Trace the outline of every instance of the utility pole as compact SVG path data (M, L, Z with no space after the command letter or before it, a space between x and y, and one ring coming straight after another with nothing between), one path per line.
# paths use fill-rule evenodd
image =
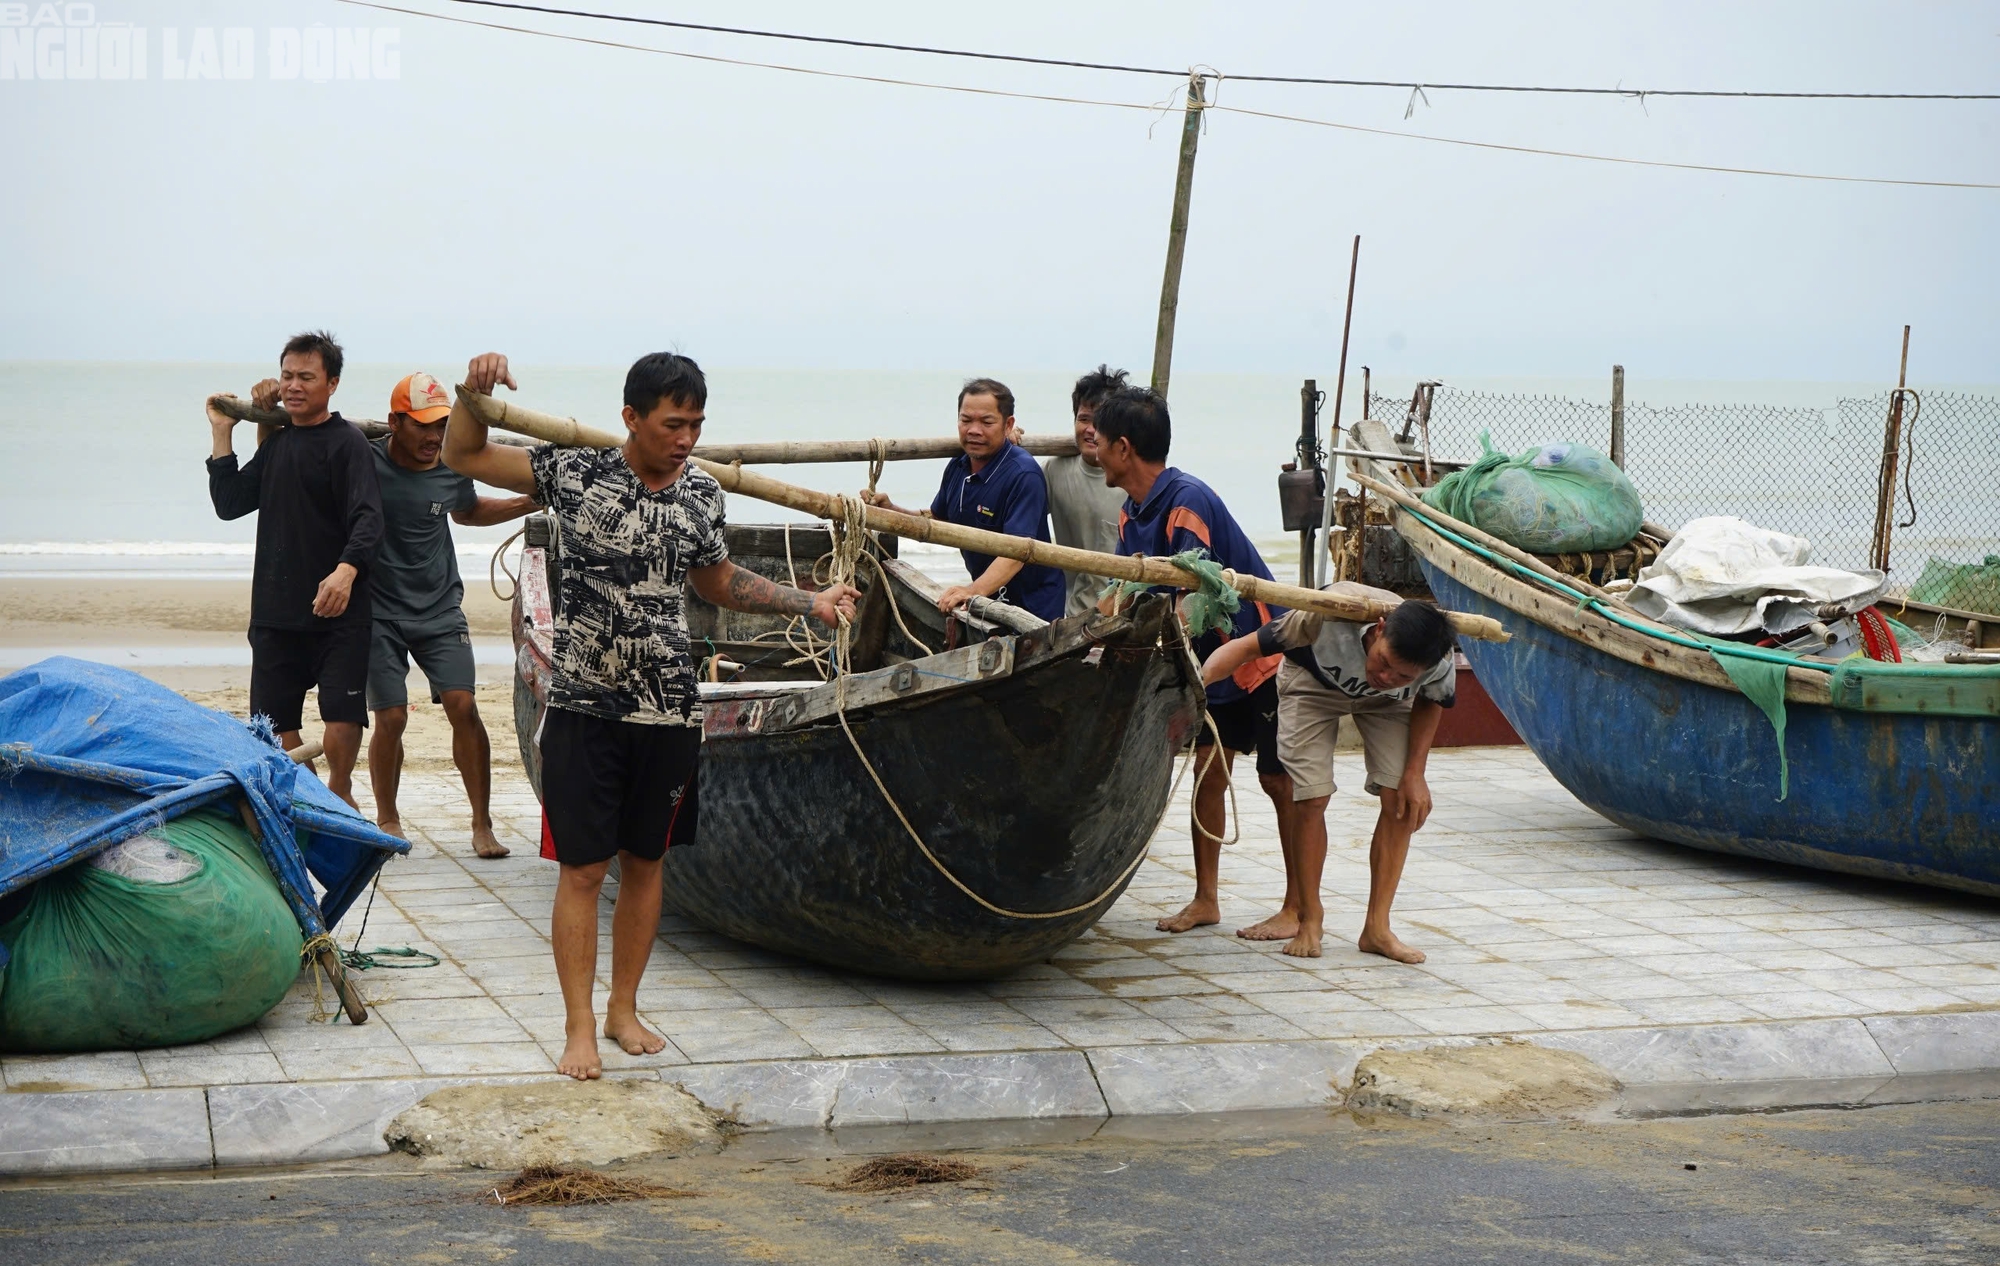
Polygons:
M1204 78L1192 73L1189 78L1165 268L1159 308L1151 381L1151 388L1164 399L1168 392L1177 308L1189 215L1192 181L1204 106Z

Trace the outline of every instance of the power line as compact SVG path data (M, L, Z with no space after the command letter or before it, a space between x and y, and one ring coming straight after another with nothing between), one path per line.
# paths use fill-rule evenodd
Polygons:
M1608 96L1643 99L1649 97L1906 101L2000 101L2000 93L1929 93L1795 92L1742 90L1654 89L1486 84L1220 73L1215 77L1238 81L1306 85L1500 93ZM558 16L769 39L948 57L1153 76L1187 77L1188 70L1062 59L781 32L520 3L515 0L449 0L453 3Z
M1035 93L842 72L696 53L460 17L382 3L378 0L337 0L356 7L434 19L450 23L593 46L641 52L715 64L780 71L816 77L985 96L1155 113L1180 108L1179 103L1140 103ZM1798 172L1619 157L1420 134L1211 103L1199 107L1206 111L1236 114L1392 138L1479 149L1634 166L1832 182L1932 188L2000 189L2000 183L1905 179Z

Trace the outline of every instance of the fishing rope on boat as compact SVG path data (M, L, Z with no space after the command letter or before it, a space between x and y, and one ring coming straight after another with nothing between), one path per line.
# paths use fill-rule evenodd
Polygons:
M1009 909L985 898L952 872L927 844L886 784L860 744L847 716L847 682L851 672L849 650L852 634L852 620L841 615L835 633L835 715L847 740L876 788L923 856L945 879L980 907L1003 918L1041 920L1071 916L1095 908L1118 892L1150 854L1145 849L1101 892L1087 901L1057 911L1031 912ZM830 554L828 584L852 584L858 559L870 556L864 551L866 504L859 497L837 493L842 516L832 524L836 543ZM1171 785L1159 820L1163 822L1192 757L1191 752ZM1192 660L1184 635L1179 639L1184 653ZM1159 828L1158 822L1147 837L1149 841ZM880 575L881 584L887 584L887 575Z
M832 641L819 636L803 616L792 616L782 629L769 631L753 636L750 642L762 642L781 637L796 657L785 662L785 668L811 664L822 681L829 680L827 659L834 648ZM857 561L865 561L875 570L877 583L888 600L890 613L905 638L925 656L937 653L911 631L898 602L894 598L889 577L881 561L870 548L864 531ZM816 586L823 587L834 582L838 569L835 557L839 544L837 539L835 550L822 555L812 564L808 574ZM792 587L800 589L792 547L791 534L792 524L788 522L783 527L788 574ZM878 457L870 483L871 492L881 463ZM885 441L871 439L870 444L886 451Z
M1224 847L1233 845L1240 840L1240 820L1234 784L1226 769L1224 785L1229 804L1227 820L1235 825L1228 839L1216 834L1201 821L1197 806L1190 804L1191 823L1199 835ZM1234 587L1236 573L1207 560L1201 551L1187 551L1175 557L1175 563L1203 577L1205 585L1210 579L1210 569L1223 579L1229 597L1240 597ZM1204 705L1203 722L1210 735L1209 753L1196 776L1195 795L1221 756L1223 746L1219 730L1211 712ZM1191 602L1188 628L1177 640L1196 683L1202 680L1201 666L1193 653L1190 636L1198 636L1207 628L1197 629ZM1148 586L1141 582L1125 582L1116 586L1117 591L1113 598L1114 613ZM1228 600L1217 594L1217 606L1225 606ZM1199 743L1192 750L1199 751Z
M504 558L506 552L513 543L524 536L526 529L525 524L504 540L494 552L489 561L489 585L496 598L502 602L511 602L518 593L520 583L518 574L508 568ZM499 591L495 574L495 567L502 573L507 575L513 587L510 592L503 594Z

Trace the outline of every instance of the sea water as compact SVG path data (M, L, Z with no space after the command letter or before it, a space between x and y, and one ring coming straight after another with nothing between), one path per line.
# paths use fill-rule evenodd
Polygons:
M173 363L0 362L0 575L237 577L249 574L254 519L221 522L211 509L203 463L211 443L202 400L218 390L246 396L270 365ZM953 435L960 374L937 371L802 370L710 367L705 443ZM1175 431L1171 462L1213 485L1283 579L1296 564L1295 540L1281 531L1275 480L1300 431L1300 376L1186 373L1171 383ZM1839 398L1881 394L1887 383L1760 383L1651 380L1630 376L1627 399L1651 404L1752 402L1834 411ZM520 403L610 429L617 429L624 368L516 366ZM988 368L1015 391L1020 425L1030 433L1067 433L1072 373ZM350 364L332 403L353 418L382 418L393 383L417 368L452 382L458 365ZM1468 390L1548 395L1603 402L1609 395L1609 373L1602 378L1450 378L1443 381ZM899 505L925 507L936 491L941 461L890 463L880 485ZM772 471L791 482L825 490L857 490L867 480L864 464L796 465ZM514 530L509 526L453 529L467 579L485 573L490 552ZM1756 436L1676 436L1682 450L1726 461ZM731 497L732 522L780 522L798 517L778 508ZM955 552L915 547L914 560L944 580L961 575ZM1377 394L1406 400L1414 379L1383 375L1372 380ZM1349 423L1360 414L1361 377L1350 377L1343 415ZM1608 436L1553 434L1535 438L1606 445ZM254 444L254 427L243 425L235 437L245 459ZM1333 417L1331 371L1325 371L1325 419ZM2000 396L2000 387L1958 389Z

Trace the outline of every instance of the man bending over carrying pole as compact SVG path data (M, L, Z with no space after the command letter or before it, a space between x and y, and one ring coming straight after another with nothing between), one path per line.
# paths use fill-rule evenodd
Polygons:
M463 475L535 498L555 515L560 530L560 594L548 710L539 736L544 792L543 853L562 867L550 930L566 1011L566 1043L558 1070L580 1080L601 1076L593 1000L597 947L597 901L612 855L620 855L621 880L613 916L612 984L603 1032L630 1055L658 1053L666 1042L638 1020L635 995L659 925L664 850L694 841L703 716L684 618L684 584L714 605L744 612L813 616L830 627L852 618L858 589L839 583L812 594L777 584L731 563L724 540L724 492L715 479L688 461L705 419L706 382L695 361L657 352L633 364L624 388L625 441L617 448L541 446L526 450L489 443L488 429L461 390L450 414L443 461ZM465 387L485 397L499 382L515 388L505 356L487 353L469 363Z

